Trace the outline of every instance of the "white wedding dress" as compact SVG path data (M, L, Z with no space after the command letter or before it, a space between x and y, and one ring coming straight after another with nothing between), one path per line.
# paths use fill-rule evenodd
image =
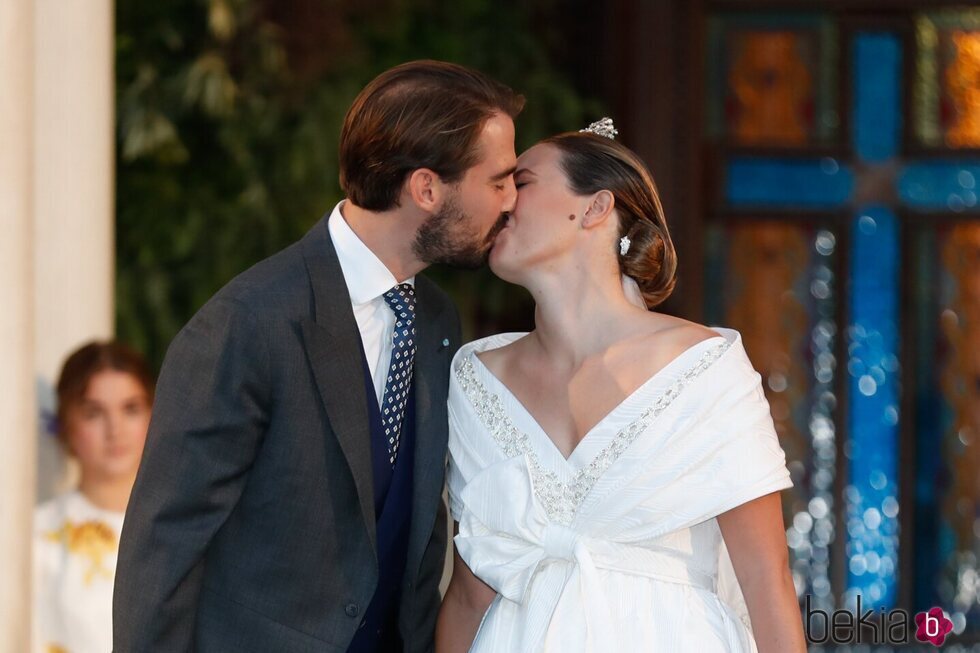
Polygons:
M717 328L717 336L690 347L636 390L590 431L566 460L524 407L474 354L506 345L526 334L501 334L467 344L454 357L449 400L450 432L449 490L452 516L460 524L455 546L473 573L499 592L483 619L470 651L514 653L547 651L552 653L653 651L710 653L756 651L747 612L715 516L748 501L792 485L757 372L751 366L737 331Z

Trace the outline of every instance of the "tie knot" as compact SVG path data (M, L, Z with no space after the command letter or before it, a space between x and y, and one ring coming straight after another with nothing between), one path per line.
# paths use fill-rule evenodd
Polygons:
M384 293L383 297L391 309L399 320L414 320L414 315L416 300L414 288L412 285L404 283L396 286Z

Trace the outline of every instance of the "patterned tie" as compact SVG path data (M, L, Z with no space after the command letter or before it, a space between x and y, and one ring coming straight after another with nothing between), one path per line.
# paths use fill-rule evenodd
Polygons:
M415 305L416 301L414 289L410 284L401 284L384 293L384 299L395 315L395 324L392 343L392 354L382 401L382 424L388 439L389 462L394 466L397 456L403 419L411 384L415 351Z

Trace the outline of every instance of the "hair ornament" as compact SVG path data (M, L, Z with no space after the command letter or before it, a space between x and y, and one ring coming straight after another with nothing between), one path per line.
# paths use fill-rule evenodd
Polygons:
M604 117L598 121L594 122L584 129L578 130L581 132L587 132L591 133L614 140L619 132L614 126L612 118Z
M620 248L620 255L625 256L629 250L631 245L631 241L628 236L624 236L619 240Z

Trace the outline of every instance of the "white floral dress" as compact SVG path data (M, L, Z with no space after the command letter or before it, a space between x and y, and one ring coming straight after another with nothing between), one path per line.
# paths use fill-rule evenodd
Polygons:
M34 513L34 630L35 650L39 653L105 653L112 650L112 594L119 539L125 513L99 509L79 492L75 491L57 497L39 506Z

